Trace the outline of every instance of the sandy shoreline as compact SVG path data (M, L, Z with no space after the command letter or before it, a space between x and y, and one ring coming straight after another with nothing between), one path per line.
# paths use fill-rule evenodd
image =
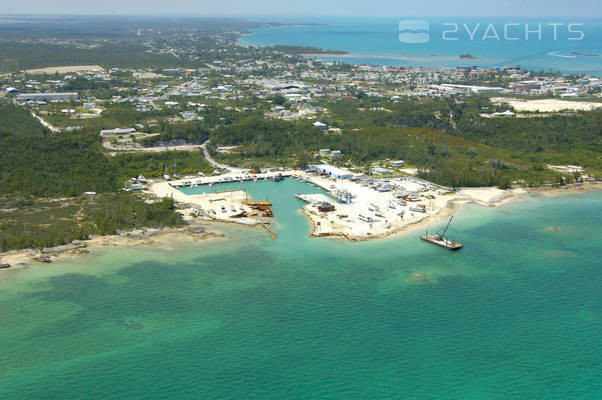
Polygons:
M602 190L602 182L587 182L560 187L538 188L518 188L503 190L493 187L461 189L459 197L449 200L445 206L433 214L428 215L421 219L384 233L365 236L357 236L340 233L320 234L318 226L304 207L303 213L312 223L312 230L308 236L315 237L325 237L337 239L344 239L353 242L359 242L392 237L407 234L440 222L456 214L467 204L476 204L486 207L499 207L517 200L523 195L536 194L548 197L558 197L588 192L592 190Z
M16 250L0 253L0 264L10 264L12 267L4 270L10 270L33 263L49 263L60 260L88 254L96 250L120 246L130 246L143 247L164 244L168 241L175 238L193 241L198 241L219 238L226 236L221 232L207 229L206 224L194 223L182 227L154 229L154 228L132 230L114 235L94 236L87 240L80 240L64 245L40 250L30 249Z
M0 253L0 264L10 264L12 268L0 269L0 273L33 263L41 263L58 261L62 259L85 255L97 250L120 246L135 246L139 247L161 245L174 238L195 241L222 238L226 235L218 229L207 229L230 225L264 229L269 234L275 237L268 223L256 221L252 223L232 220L193 220L187 217L188 224L180 228L140 229L120 233L116 235L96 236L84 241L75 241L69 244L53 248L40 250L32 249L16 250ZM448 199L445 205L434 212L414 221L410 221L402 226L381 233L364 235L356 235L339 232L319 233L316 219L308 211L307 206L302 207L302 212L312 224L312 229L308 236L337 238L355 242L373 240L406 234L439 222L455 214L466 204L476 204L489 207L498 207L518 199L524 194L536 194L548 197L557 197L588 192L592 190L602 190L602 182L590 182L586 183L573 184L558 188L518 188L507 190L501 190L497 188L462 188L453 199Z
M336 239L344 239L351 242L357 242L368 241L387 238L410 233L416 231L421 228L431 225L447 218L453 215L460 210L463 204L467 204L469 201L456 201L450 200L448 205L434 214L425 217L417 221L409 223L401 227L384 233L366 236L356 236L344 234L330 234L324 235L318 233L318 227L308 214L306 214L304 210L304 214L312 223L312 230L309 235L310 237L322 238L326 237Z

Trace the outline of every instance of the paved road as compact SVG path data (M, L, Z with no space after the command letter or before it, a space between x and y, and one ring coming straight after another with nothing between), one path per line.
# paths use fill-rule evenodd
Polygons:
M228 170L229 170L233 169L227 165L218 163L218 162L211 158L211 157L207 148L207 146L210 142L210 140L207 140L201 145L204 155L208 162L216 168Z

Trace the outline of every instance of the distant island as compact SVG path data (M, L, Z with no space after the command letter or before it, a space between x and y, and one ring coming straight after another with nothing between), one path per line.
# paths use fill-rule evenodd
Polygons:
M462 59L477 59L477 58L470 54L466 53L467 54L461 54L459 57Z
M288 54L303 55L312 54L316 55L331 54L335 54L339 55L348 54L347 52L338 50L331 50L320 48L308 46L281 45L280 45L269 46L270 49L284 53Z
M599 54L589 53L584 53L576 51L571 52L572 55L581 56L586 56L595 57L599 56Z

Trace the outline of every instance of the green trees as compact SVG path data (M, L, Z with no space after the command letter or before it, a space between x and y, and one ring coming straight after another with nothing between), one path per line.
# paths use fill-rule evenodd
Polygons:
M0 252L13 249L54 247L78 240L87 239L92 234L114 234L121 230L140 228L178 227L183 224L181 217L175 210L173 199L164 199L150 204L132 192L117 192L88 197L65 200L29 200L25 201L0 199L0 208L14 208L16 211L0 213Z
M278 120L270 120L257 116L242 119L230 125L224 126L211 133L210 137L213 143L217 143L237 145L244 145L243 153L249 156L262 157L290 156L301 150L314 151L331 142L324 132L314 127L310 121L298 121L294 122Z
M16 61L20 69L26 69L48 67L60 65L85 65L96 64L107 67L111 66L135 68L144 68L150 65L160 68L179 66L183 65L182 60L170 54L149 53L147 48L141 44L134 44L124 41L116 45L99 46L92 48L79 48L75 46L43 43L31 43L4 41L2 47L3 51L0 55L0 64L6 63L11 60Z
M151 153L125 153L115 155L110 161L119 175L123 179L130 177L137 177L140 173L150 177L157 176L161 176L166 173L171 175L175 172L182 174L188 174L200 172L209 172L214 169L205 159L200 150L196 151L171 151Z
M148 203L138 198L135 194L127 193L115 193L100 197L100 198L85 208L86 215L85 222L90 224L94 229L94 233L105 235L106 234L114 234L121 230L137 228L152 227L156 228L165 226L172 227L181 226L183 222L180 215L174 212L174 205L173 200L166 198L153 203Z
M0 192L11 193L42 197L55 196L75 196L87 191L105 192L117 189L116 175L108 160L101 152L99 137L85 133L63 134L51 134L44 128L24 109L10 105L0 106L0 177Z
M201 121L192 121L190 122L181 122L170 124L165 123L161 127L161 134L144 139L139 142L148 147L156 146L160 144L173 144L178 142L182 142L190 144L201 144L209 138L209 131Z

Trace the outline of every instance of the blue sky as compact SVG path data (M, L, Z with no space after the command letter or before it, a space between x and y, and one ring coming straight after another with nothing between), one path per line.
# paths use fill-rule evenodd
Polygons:
M229 15L237 16L258 15L274 15L333 16L337 15L370 16L477 16L576 17L602 18L602 0L414 0L410 1L406 0L301 0L293 1L271 0L108 0L0 0L0 14L130 14Z

